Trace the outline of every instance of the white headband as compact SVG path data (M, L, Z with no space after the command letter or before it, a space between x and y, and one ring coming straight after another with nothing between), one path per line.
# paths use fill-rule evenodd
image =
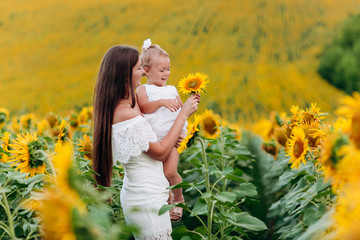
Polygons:
M146 50L147 49L151 46L152 43L150 39L145 39L147 40L144 40L143 44L142 49Z

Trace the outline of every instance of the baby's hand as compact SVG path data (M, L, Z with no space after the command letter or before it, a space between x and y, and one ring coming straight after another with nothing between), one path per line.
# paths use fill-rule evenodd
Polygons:
M163 106L167 108L172 112L174 112L178 110L181 106L179 102L178 103L177 99L164 99L163 102Z

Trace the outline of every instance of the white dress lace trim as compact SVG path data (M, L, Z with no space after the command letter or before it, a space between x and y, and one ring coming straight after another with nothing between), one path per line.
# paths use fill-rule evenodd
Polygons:
M146 236L141 235L137 237L140 239L143 240L172 240L171 233L173 232L170 230L164 232Z
M112 144L113 162L114 166L117 162L120 162L126 164L132 156L138 156L143 152L149 150L149 142L156 142L157 138L150 125L141 115L133 118L122 122L117 123L112 125Z

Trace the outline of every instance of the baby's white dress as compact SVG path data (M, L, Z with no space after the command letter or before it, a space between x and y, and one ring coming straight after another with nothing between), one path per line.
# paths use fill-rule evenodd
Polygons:
M179 113L181 108L174 112L171 112L167 107L161 107L154 112L149 114L143 114L145 118L150 124L154 131L157 137L158 141L161 141L167 134L171 128ZM149 101L153 101L163 99L175 99L179 95L176 88L170 85L166 85L161 87L153 85L145 84L143 86L145 87L147 96ZM186 126L187 128L187 121L182 130L185 134L187 131Z
M137 117L112 125L112 145L113 163L121 162L124 166L125 174L120 195L120 199L124 214L126 223L130 225L137 225L141 230L140 234L134 235L135 239L148 240L170 240L172 231L169 212L159 216L158 211L163 205L167 204L167 200L169 196L169 183L164 174L162 162L153 159L143 152L148 151L150 142L156 142L157 138L149 123L140 115Z

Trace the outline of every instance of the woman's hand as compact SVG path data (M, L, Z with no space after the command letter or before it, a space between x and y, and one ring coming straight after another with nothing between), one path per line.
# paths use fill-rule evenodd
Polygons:
M183 105L182 109L181 110L186 117L187 118L193 114L197 109L198 108L198 104L200 101L200 94L192 94Z

